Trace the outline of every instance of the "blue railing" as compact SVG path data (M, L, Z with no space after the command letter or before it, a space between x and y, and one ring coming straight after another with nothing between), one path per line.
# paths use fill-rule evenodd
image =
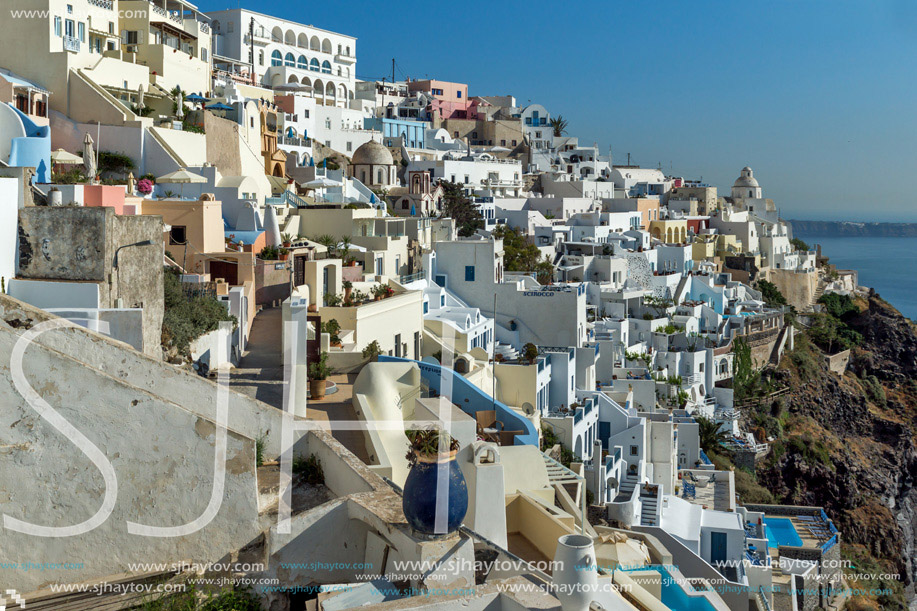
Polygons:
M505 431L523 431L515 436L515 445L532 445L538 447L539 443L538 433L531 421L521 416L501 402L497 401L453 370L444 368L438 364L382 355L378 357L379 362L399 362L416 363L420 370L421 375L432 391L442 395L441 383L444 375L451 375L451 397L446 397L467 414L473 416L477 411L496 410L497 419L503 423Z
M838 535L834 534L830 539L821 545L821 551L823 554L828 552L833 546L837 544L838 540Z
M706 465L710 465L714 464L712 462L703 450L701 450L703 449L699 450L699 457L701 462Z

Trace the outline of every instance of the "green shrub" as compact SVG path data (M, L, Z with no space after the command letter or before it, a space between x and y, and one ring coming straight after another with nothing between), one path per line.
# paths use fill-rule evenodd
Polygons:
M229 313L223 304L213 297L196 295L185 296L178 273L171 269L166 269L164 275L164 312L161 342L165 348L174 348L181 354L190 356L189 345L197 338L218 328L220 321L231 321L234 328L237 324L237 319Z
M292 465L292 470L294 474L301 475L306 483L313 485L319 485L324 484L324 475L320 460L313 454L306 457L300 456L294 457Z

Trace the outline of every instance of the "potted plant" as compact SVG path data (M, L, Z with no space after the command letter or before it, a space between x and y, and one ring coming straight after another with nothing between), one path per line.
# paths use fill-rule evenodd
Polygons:
M288 260L289 255L289 251L286 247L282 247L276 252L278 252L278 256L279 260L284 261Z
M281 233L282 246L285 248L290 248L292 245L292 236L288 233Z
M348 280L344 280L342 284L344 289L344 302L347 303L351 302L352 290L352 282Z
M330 337L330 342L332 346L341 346L342 344L339 334L341 327L336 319L331 319L322 324L323 332L328 333Z
M351 296L351 300L354 305L359 305L365 302L369 299L368 295L359 290L354 290Z
M536 346L532 343L527 343L523 348L523 356L530 364L534 364L534 363L538 356L538 350Z
M466 482L456 461L459 443L446 432L435 428L427 428L406 431L408 442L407 460L411 468L404 485L402 503L403 512L410 525L416 532L426 535L445 535L456 531L461 525L468 508L468 495ZM437 532L437 515L445 509L446 521L444 531ZM445 508L437 505L441 498L437 491L441 485L446 485Z
M373 296L375 301L380 301L383 297L383 285L379 284L372 287L371 292Z
M313 362L309 366L309 386L311 399L316 400L323 400L326 390L326 381L332 370L327 364L328 352L322 352L318 360Z

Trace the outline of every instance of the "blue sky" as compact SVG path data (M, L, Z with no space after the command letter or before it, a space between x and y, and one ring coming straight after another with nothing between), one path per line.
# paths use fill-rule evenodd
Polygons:
M742 166L749 165L784 217L917 222L917 111L917 3L910 0L670 1L489 2L464 4L410 1L386 5L360 0L321 2L275 0L267 6L247 0L199 0L201 10L246 7L357 37L357 77L368 79L391 75L391 58L397 60L396 77L430 77L469 83L469 95L515 95L519 103L538 102L570 121L570 133L613 153L616 163L625 163L629 152L633 162L708 182L727 192Z

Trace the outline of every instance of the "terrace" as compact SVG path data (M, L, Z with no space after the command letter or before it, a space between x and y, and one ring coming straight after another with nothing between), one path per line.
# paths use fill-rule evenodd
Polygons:
M728 471L718 471L702 469L683 469L678 472L682 487L682 497L689 502L707 509L722 511L735 511L735 490L733 473Z

